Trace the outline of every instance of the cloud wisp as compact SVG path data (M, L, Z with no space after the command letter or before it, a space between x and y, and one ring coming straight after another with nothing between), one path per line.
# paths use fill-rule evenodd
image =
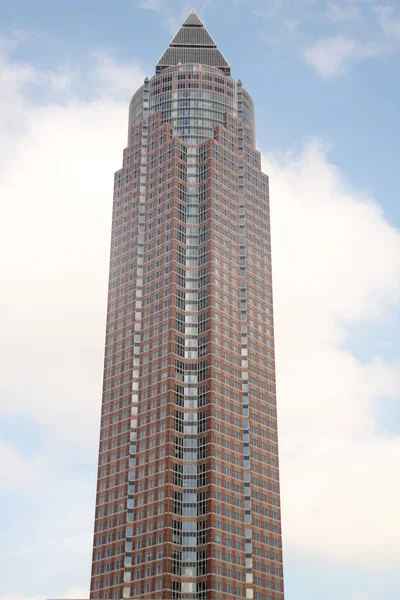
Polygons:
M173 4L170 0L138 0L138 7L142 9L152 11L156 13L160 16L163 27L171 34L175 34L182 24L184 19L192 8L195 7L203 17L207 8L212 2L209 0L181 0Z
M327 37L319 39L313 44L303 49L302 54L305 61L311 65L322 79L332 79L347 74L351 65L357 62L380 56L386 52L386 45L373 43L362 43L354 39L341 36L335 37Z
M28 488L33 489L42 482L46 474L46 463L44 455L36 452L31 456L25 456L18 451L12 444L0 439L0 481L2 486L12 490L23 488Z
M384 6L379 0L371 0L367 2L350 2L338 1L326 2L322 0L299 0L292 2L285 0L278 0L266 8L262 3L252 10L261 23L260 34L262 39L277 51L286 52L289 47L291 52L296 52L300 59L312 67L321 79L330 80L349 75L353 67L365 61L385 57L400 50L400 16L398 4L389 0Z

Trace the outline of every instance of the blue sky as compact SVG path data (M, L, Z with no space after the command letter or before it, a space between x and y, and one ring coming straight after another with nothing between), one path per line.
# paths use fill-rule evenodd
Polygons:
M400 585L400 485L396 476L400 462L400 203L397 179L400 131L399 96L400 4L393 0L205 0L77 1L0 1L0 196L3 214L0 236L4 288L1 299L0 328L2 353L0 380L0 526L2 533L0 600L86 597L89 577L101 384L113 172L119 168L126 137L128 101L145 76L154 74L154 65L188 11L195 7L239 78L256 102L257 144L271 179L278 382L279 386L283 519L287 600L398 600Z

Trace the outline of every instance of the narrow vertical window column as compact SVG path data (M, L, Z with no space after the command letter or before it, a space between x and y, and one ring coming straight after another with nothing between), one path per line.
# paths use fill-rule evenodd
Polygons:
M185 359L191 360L195 359L196 363L190 362L185 364L184 387L184 460L183 486L183 515L192 513L192 518L183 520L182 577L182 600L188 600L197 598L197 578L199 574L197 566L198 546L205 543L204 521L198 521L198 499L197 487L199 472L199 460L203 458L207 451L204 434L199 438L200 424L198 420L199 396L199 384L203 378L199 354L200 321L199 316L199 276L198 268L199 244L198 228L199 202L198 177L198 149L194 147L187 147L187 183L186 192L187 214L191 216L186 228L186 251L185 320Z
M143 117L141 151L140 182L138 241L136 276L135 318L134 333L134 348L132 382L130 438L129 461L128 490L127 499L127 520L125 544L125 556L123 598L131 598L132 558L134 497L135 491L135 480L137 437L138 402L139 396L139 378L141 331L143 283L143 265L145 234L145 220L147 185L148 122L149 94L149 81L147 77L144 82L143 95Z
M252 539L251 490L250 440L249 407L248 364L248 341L247 318L247 295L246 272L246 239L245 206L244 172L243 159L243 127L241 124L238 129L239 175L239 233L240 255L240 297L241 331L242 401L243 431L243 452L244 486L245 553L246 579L246 598L250 600L254 597L253 580ZM242 116L243 106L243 94L240 80L237 87L239 120Z

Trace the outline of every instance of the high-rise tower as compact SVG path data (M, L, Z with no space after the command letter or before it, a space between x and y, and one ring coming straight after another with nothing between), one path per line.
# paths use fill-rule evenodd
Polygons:
M253 102L240 83L230 77L230 67L196 13L192 11L156 65L156 74L134 94L129 111L128 145L123 155L123 166L115 175L105 360L91 591L91 598L182 599L226 600L236 598L283 600L283 586L275 382L268 177L261 171L259 152L255 148L255 128Z

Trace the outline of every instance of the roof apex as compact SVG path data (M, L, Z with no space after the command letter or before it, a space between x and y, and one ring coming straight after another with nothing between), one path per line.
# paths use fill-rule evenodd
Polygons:
M202 64L217 67L226 75L230 75L230 69L229 65L214 41L194 10L193 8L186 19L157 63L156 68L157 74L169 67L179 64Z
M190 27L201 27L204 25L203 24L198 15L194 9L191 9L191 10L183 23L183 26Z

